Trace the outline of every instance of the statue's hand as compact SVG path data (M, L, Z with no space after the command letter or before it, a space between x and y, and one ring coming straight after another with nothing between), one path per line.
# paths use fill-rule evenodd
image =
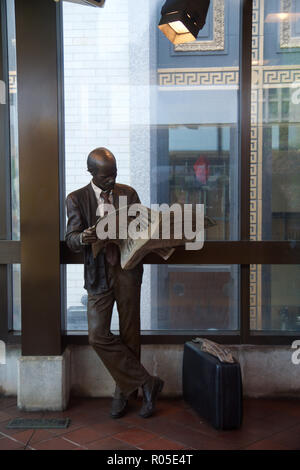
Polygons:
M90 227L84 230L82 234L82 242L86 244L91 244L95 243L98 239L96 233L96 227L94 226L92 227Z

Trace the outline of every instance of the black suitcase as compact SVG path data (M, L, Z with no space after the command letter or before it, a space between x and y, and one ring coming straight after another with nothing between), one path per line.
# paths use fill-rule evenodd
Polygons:
M222 362L216 357L201 350L201 344L191 341L185 343L184 347L183 366L183 398L188 403L204 418L210 422L217 429L235 429L240 427L242 423L243 406L242 399L242 382L240 366L238 362L232 363L226 363Z

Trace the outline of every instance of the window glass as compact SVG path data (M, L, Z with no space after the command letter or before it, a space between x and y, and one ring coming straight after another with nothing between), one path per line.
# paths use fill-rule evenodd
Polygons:
M252 72L251 141L250 216L250 239L255 240L300 240L300 182L299 178L300 164L300 82L299 78L300 66L300 32L299 28L300 2L295 0L287 1L268 0L253 2ZM298 266L272 266L250 265L251 317L251 329L256 330L273 330L296 329L297 292L293 287L298 275ZM294 320L286 320L285 310L295 312L286 314Z
M19 190L19 173L18 150L18 120L17 97L17 79L16 56L16 44L15 21L15 17L14 0L7 0L7 17L8 51L9 81L9 94L10 116L10 145L11 179L11 192L12 214L12 240L20 240L20 213Z
M8 56L9 88L10 134L10 163L11 185L11 236L12 240L20 240L20 211L19 188L18 131L17 85L16 49L15 14L14 0L7 0L6 4L7 10L7 34ZM13 265L10 272L12 276L12 326L13 330L21 330L21 295L20 297L21 282L20 275L21 269L21 265Z
M166 265L162 266L152 266L150 274L151 278L142 292L141 330L233 330L237 330L239 326L238 316L239 308L239 266L233 265L207 265L196 266L174 265ZM68 265L67 270L67 290L69 297L67 312L67 323L70 330L82 331L87 330L87 293L82 288L83 267L79 265L75 267ZM119 322L117 312L115 308L112 318L111 330L119 330ZM151 302L147 309L145 301L147 297L147 288L150 285L152 295Z
M157 28L163 1L159 0L141 0L138 7L130 0L109 0L101 10L64 1L63 9L64 46L66 194L89 183L91 177L86 169L86 157L92 149L101 146L109 148L116 156L118 167L118 182L133 186L137 191L143 204L183 202L205 204L205 213L216 220L217 224L206 232L206 240L239 240L239 199L238 112L239 90L239 0L215 0L211 2L206 24L196 42L174 46ZM142 329L212 329L236 329L238 325L238 295L239 269L231 266L195 267L166 265L162 266L145 265L141 301ZM67 295L68 329L87 329L84 316L86 293L83 289L83 266L69 265L67 272ZM203 278L210 293L208 305L201 303ZM192 276L194 282L186 282Z
M251 116L252 120L250 214L251 240L300 240L300 184L299 175L300 167L299 142L300 128L300 34L299 30L300 2L295 0L287 1L267 0L253 2L252 79L252 97Z
M17 331L21 331L21 264L17 264L12 266L12 273L13 279L12 277L13 282L12 299L13 323L13 330Z
M256 299L254 288L250 297L251 326L255 333L269 333L284 334L292 331L296 332L300 331L300 296L299 292L300 270L300 265L255 265L257 276L257 285L261 290L261 301L258 305L254 303Z

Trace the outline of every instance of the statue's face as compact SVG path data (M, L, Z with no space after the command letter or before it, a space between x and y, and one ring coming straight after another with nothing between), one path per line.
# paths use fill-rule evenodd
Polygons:
M117 174L117 170L116 163L114 158L109 158L111 159L101 160L101 159L97 161L98 170L97 174L93 178L93 183L104 191L108 191L113 190Z

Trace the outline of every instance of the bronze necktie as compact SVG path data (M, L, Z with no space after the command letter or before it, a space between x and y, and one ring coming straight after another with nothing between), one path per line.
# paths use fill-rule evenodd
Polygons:
M114 243L107 243L105 247L105 254L107 262L113 266L117 265L119 261L120 254L118 246ZM111 204L111 202L109 198L111 192L107 191L106 192L102 191L100 196L103 200L105 204Z

